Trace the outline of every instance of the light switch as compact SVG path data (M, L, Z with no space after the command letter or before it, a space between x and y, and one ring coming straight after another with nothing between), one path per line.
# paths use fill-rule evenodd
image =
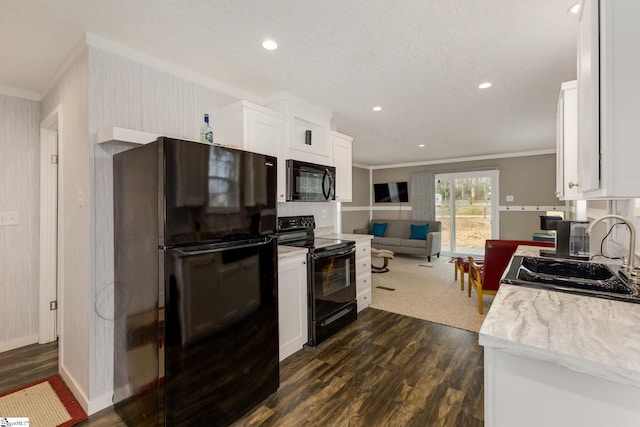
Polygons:
M514 200L514 196L512 195L506 195L506 202L513 202Z

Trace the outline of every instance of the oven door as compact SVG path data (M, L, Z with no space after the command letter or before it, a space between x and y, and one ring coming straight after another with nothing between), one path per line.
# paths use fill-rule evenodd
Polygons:
M309 338L308 345L315 346L357 319L355 268L355 247L351 247L313 254L310 254L309 271Z

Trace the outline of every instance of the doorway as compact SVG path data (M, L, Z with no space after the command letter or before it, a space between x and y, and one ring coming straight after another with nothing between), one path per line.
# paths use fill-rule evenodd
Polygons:
M40 159L40 253L39 336L38 340L40 344L51 342L57 339L60 326L59 317L58 285L60 280L59 257L60 249L59 228L60 219L59 210L59 155L59 139L61 116L60 105L41 122L40 129L41 154Z
M499 171L486 171L440 174L435 175L436 219L442 223L442 252L452 255L480 255L484 253L484 246L487 239L498 238L499 231L499 211L497 201L499 200L498 185Z

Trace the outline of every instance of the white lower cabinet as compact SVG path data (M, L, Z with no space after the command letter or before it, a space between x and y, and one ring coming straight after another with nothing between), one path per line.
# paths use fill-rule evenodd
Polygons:
M294 353L301 349L308 340L307 295L307 275L306 254L302 252L299 256L281 257L278 264L278 300L279 322L279 359L283 360Z
M616 382L566 368L560 362L537 360L523 355L513 354L498 348L484 346L485 427L503 427L576 426L587 427L614 426L619 427L640 425L640 410L638 406L640 399L640 388ZM585 362L585 369L592 369L592 364Z
M358 312L369 306L371 299L371 245L370 240L360 240L356 242L356 286L357 308Z

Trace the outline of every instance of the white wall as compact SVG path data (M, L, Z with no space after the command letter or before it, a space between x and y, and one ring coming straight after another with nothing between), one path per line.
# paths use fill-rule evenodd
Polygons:
M284 216L314 215L317 235L325 234L329 234L337 231L338 225L337 202L281 202L277 204L277 216ZM352 231L344 230L347 233Z
M636 240L635 244L636 254L636 265L638 265L640 245L640 203L635 199L624 199L622 200L608 201L604 200L596 201L587 201L587 218L590 222L603 215L610 214L620 215L626 218L633 224L636 231ZM607 238L603 247L605 255L615 257L628 257L630 238L630 234L626 225L619 225L614 228L612 232ZM608 219L601 222L594 228L594 232L590 237L590 249L592 253L600 253L601 242L610 228L616 220Z
M0 95L0 169L2 173L0 183L0 212L16 212L18 216L18 225L0 227L0 352L38 342L39 234L39 144L40 103L35 101Z

